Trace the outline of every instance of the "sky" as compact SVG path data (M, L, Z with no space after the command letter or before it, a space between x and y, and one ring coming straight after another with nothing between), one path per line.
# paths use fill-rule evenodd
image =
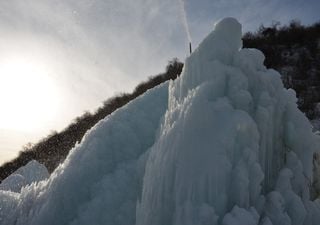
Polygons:
M180 6L184 6L193 48L211 31L215 22L221 18L231 16L237 18L243 25L243 31L254 31L262 24L267 26L277 21L284 25L293 19L298 19L304 24L310 24L320 20L318 13L320 6L320 0L185 0L182 5L180 0L30 0L0 0L0 163L12 158L21 150L23 145L29 142L35 142L55 130L62 130L77 116L81 115L84 111L93 111L107 98L119 93L132 91L135 86L149 76L163 72L168 61L175 57L183 61L188 54L188 39L184 24L184 17Z

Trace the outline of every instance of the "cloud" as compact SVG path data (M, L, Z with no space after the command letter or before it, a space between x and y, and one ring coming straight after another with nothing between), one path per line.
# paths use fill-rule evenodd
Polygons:
M16 52L27 51L38 51L38 58L45 57L52 70L52 74L59 83L68 101L70 113L69 117L77 115L86 109L91 109L98 106L100 102L116 92L131 90L135 85L148 76L163 71L167 61L176 56L184 59L187 49L186 38L179 15L178 3L170 0L154 1L138 0L134 1L124 0L113 1L109 0L69 0L65 1L51 0L12 0L0 2L1 11L0 16L0 42L1 54L4 55L16 48Z
M24 49L37 50L40 57L46 57L53 70L53 74L60 83L61 87L74 105L73 115L96 106L104 99L116 92L130 90L139 82L148 76L162 71L167 61L176 56L183 60L188 51L188 42L180 15L179 1L165 0L157 0L153 1L141 0L132 1L128 0L68 0L64 1L54 0L12 0L0 2L0 46L2 56L23 42L18 52ZM241 1L231 0L186 0L187 17L190 24L195 47L212 28L215 21L225 16L233 16L239 19L243 24L244 30L255 30L261 23L268 24L275 20L286 22L299 16L304 21L311 21L315 13L315 4L320 4L313 0L307 0L308 4L303 4L307 1L297 0L291 1L287 0L281 1L245 0ZM304 15L303 7L309 14Z

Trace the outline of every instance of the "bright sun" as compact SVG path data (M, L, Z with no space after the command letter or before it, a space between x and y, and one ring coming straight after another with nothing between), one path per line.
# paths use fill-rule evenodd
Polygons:
M54 82L50 77L46 67L42 64L38 62L23 58L14 57L12 58L0 61L0 128L34 132L46 128L53 120L57 111L59 103L58 90Z

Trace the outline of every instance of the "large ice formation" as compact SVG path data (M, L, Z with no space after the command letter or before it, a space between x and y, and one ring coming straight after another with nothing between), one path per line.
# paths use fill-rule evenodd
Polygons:
M58 224L167 225L318 225L320 221L320 202L311 186L316 179L313 169L313 153L319 150L319 141L306 117L297 108L294 90L284 90L279 73L263 66L264 56L260 51L253 49L242 49L241 26L234 18L226 18L216 24L213 32L206 38L186 61L183 74L177 79L152 90L110 115L88 132L83 142L73 149L64 163L45 181L23 188L20 193L0 191L0 223L24 225Z

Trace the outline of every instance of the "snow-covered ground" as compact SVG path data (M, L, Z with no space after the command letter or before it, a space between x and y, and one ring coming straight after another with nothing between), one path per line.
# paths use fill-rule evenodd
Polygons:
M318 136L312 133L312 128L306 117L297 109L295 91L284 89L280 78L280 74L273 70L268 70L263 66L264 56L260 51L253 49L242 49L241 26L235 19L226 18L215 25L214 29L186 61L183 74L177 79L153 89L103 120L87 133L82 143L73 149L66 160L47 180L25 187L18 193L7 191L0 191L0 224L36 225L51 224L170 225L320 225L320 200L313 200L311 185L315 180L313 168L313 153L320 149L320 141Z

